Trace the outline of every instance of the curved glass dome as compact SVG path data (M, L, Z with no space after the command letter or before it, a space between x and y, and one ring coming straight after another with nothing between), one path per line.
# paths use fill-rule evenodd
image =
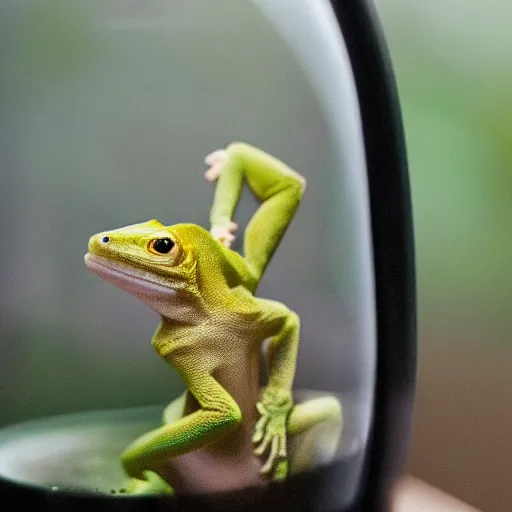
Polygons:
M371 433L375 434L376 389L379 376L377 304L378 272L373 246L379 219L370 219L377 193L370 193L369 151L354 54L329 2L254 0L240 3L230 0L48 1L0 2L2 195L0 222L5 242L0 247L0 271L2 332L0 389L0 478L35 492L42 489L124 499L130 488L119 454L140 435L161 427L163 408L189 388L188 403L168 424L205 410L189 374L214 354L223 370L210 372L238 404L246 400L243 424L205 442L200 436L170 457L179 461L170 472L159 472L177 495L244 492L252 486L278 493L296 478L309 492L308 507L324 509L353 507L362 492L372 467ZM162 313L89 272L82 261L90 236L101 232L110 244L118 240L111 230L156 219L166 226L189 222L209 229L215 186L203 179L205 155L241 140L275 157L304 177L308 183L302 200L254 295L282 303L301 317L298 356L286 361L296 368L292 386L295 404L313 404L299 420L308 424L297 438L287 431L289 472L285 484L268 487L269 478L253 472L268 460L272 440L263 456L253 455L250 437L233 444L229 458L218 446L229 443L239 428L257 430L257 399L243 391L254 385L253 373L235 372L243 350L225 347L220 329L185 369L164 363L150 343ZM244 255L244 230L261 203L246 184L233 219L239 227L232 249ZM281 215L275 208L250 243L266 243ZM260 378L263 390L275 374L271 362ZM341 404L342 414L322 405L329 397ZM341 2L335 6L341 23L356 3L345 12ZM172 313L188 337L187 321ZM263 349L258 360L263 368L267 355ZM194 251L206 247L193 238ZM200 272L221 272L204 266ZM180 435L191 425L184 422Z

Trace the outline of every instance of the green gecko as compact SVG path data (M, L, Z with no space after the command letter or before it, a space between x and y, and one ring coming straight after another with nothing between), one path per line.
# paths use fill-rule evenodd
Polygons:
M232 143L225 149L215 151L206 157L206 179L217 183L210 219L211 232L193 224L166 226L154 220L96 234L90 238L85 265L106 280L136 296L162 316L151 343L158 354L176 369L185 382L187 391L165 408L162 426L139 437L122 452L121 463L131 479L125 490L129 493L218 491L282 479L290 472L302 471L311 465L319 445L329 459L336 449L342 425L341 405L335 397L323 395L295 405L292 394L299 340L299 316L281 303L253 296L257 287L302 198L305 188L304 178L277 159L245 143ZM244 256L230 249L237 227L232 219L245 182L262 203L244 230ZM260 386L260 365L265 358L268 368L266 385ZM324 426L324 437L319 440L318 426ZM307 432L313 433L313 441L304 441Z

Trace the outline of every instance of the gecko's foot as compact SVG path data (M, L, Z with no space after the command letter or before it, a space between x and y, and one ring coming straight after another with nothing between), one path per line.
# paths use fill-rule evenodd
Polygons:
M235 222L231 222L227 227L224 227L213 225L210 230L211 235L223 245L229 249L236 238L236 231L238 226Z
M254 453L259 456L268 451L269 452L267 460L261 469L261 473L270 475L274 480L283 480L287 475L288 470L287 455L287 445L286 447L287 435L286 428L288 417L293 406L292 396L290 392L281 390L277 391L273 390L267 390L263 392L261 401L257 403L257 408L261 415L255 427L255 431L252 440L257 445L254 449Z
M131 478L123 488L118 490L112 490L112 493L118 495L140 495L145 494L168 495L173 495L174 493L171 486L157 474L151 471L144 471L144 479Z
M209 169L205 172L204 176L208 181L213 182L217 180L227 159L227 154L226 150L222 149L221 150L217 150L211 153L205 157L205 164L209 166Z
M275 467L274 476L273 474L274 480L279 481L283 480L287 477L288 473L288 460L286 459L282 459L277 462L277 463Z

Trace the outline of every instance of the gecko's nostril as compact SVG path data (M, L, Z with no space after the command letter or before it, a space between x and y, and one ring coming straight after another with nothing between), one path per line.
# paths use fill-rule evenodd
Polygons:
M104 243L108 243L110 240L111 239L107 236L105 236L102 238L102 242Z

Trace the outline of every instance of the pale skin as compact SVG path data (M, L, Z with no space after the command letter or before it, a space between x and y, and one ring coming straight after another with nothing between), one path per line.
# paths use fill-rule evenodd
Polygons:
M211 232L192 224L166 226L155 220L97 234L90 238L86 265L100 276L134 295L160 314L161 322L151 341L158 354L173 366L183 378L188 391L165 408L163 425L137 439L123 452L121 459L124 469L132 479L125 490L132 493L155 493L182 492L220 490L285 478L288 473L305 469L313 462L312 449L305 450L299 441L319 426L327 427L330 438L322 448L330 457L335 450L342 424L341 405L333 396L322 396L294 405L292 393L299 341L299 317L282 303L253 296L257 287L302 198L305 187L304 178L280 161L258 149L243 143L234 143L207 156L205 178L217 184L210 218ZM237 226L232 219L245 182L261 203L245 230L243 256L230 249L236 235ZM259 371L262 358L266 359L268 379L261 388ZM265 355L261 350L264 340L270 340Z

